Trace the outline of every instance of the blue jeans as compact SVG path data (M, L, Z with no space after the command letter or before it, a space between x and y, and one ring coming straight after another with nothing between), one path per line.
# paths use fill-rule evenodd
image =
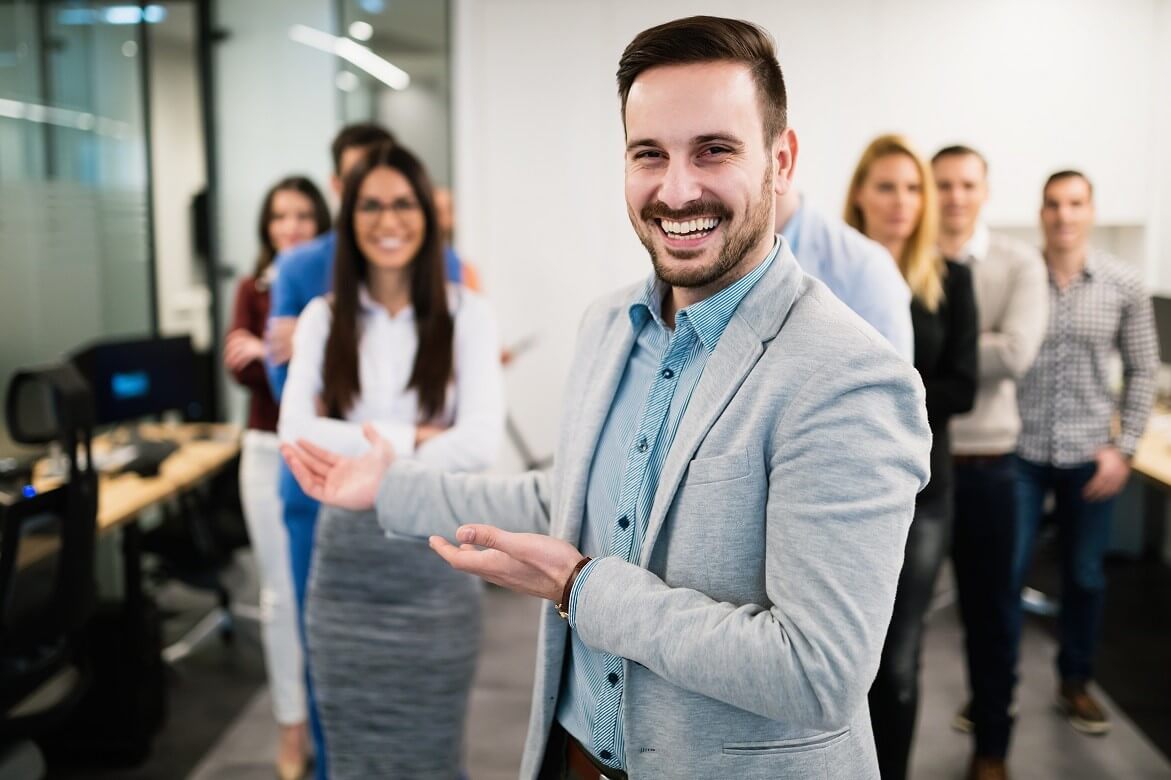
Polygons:
M306 666L305 674L309 723L315 751L315 775L317 780L325 780L328 776L324 735L318 714L312 681L308 668L312 661L309 655L304 626L305 606L319 505L302 494L282 460L281 467L281 494L285 500L284 517L287 532L294 593L297 606L298 623L305 652Z
M1032 560L1036 537L1043 518L1043 507L1046 494L1052 490L1055 498L1054 518L1056 523L1061 563L1062 587L1058 631L1060 648L1056 665L1062 680L1083 682L1092 678L1094 657L1099 636L1105 595L1104 555L1108 545L1114 498L1095 502L1086 500L1082 494L1085 485L1093 476L1097 467L1095 461L1064 468L1018 458L1017 506L1019 518L1014 576L1017 592L1024 586Z

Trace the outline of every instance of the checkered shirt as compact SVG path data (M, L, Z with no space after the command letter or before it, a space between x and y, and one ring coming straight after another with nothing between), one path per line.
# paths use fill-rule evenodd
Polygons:
M1159 357L1151 303L1138 272L1120 260L1091 249L1082 273L1062 290L1049 275L1050 306L1048 331L1034 364L1017 388L1022 427L1018 445L1019 456L1034 462L1067 466L1094 461L1096 451L1105 444L1114 444L1127 456L1133 455L1154 403ZM1110 384L1110 361L1116 352L1122 357L1123 387L1117 396ZM1121 422L1117 434L1112 427L1116 412Z

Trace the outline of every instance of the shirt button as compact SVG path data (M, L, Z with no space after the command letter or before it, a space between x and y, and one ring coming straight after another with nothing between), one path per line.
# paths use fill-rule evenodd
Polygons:
M622 529L629 528L630 522L627 516L623 516L623 517L619 519L618 524Z
M637 448L640 453L645 453L648 448L648 444L646 438L641 438L638 443Z
M671 368L666 368L661 372L661 376L666 379L670 379L675 375Z
M619 680L618 674L611 672L608 676L608 682L613 686L617 684Z
M612 754L608 750L603 750L599 753L599 757L605 760L609 760L612 758Z

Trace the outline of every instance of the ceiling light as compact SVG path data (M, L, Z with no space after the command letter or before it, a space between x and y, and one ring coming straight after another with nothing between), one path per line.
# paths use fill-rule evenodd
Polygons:
M349 27L349 35L356 40L365 42L370 40L373 35L373 29L372 25L364 21L355 21Z
M335 55L347 61L393 89L402 90L411 84L409 74L373 52L367 47L348 38L343 38L303 25L294 25L289 30L289 38L294 41Z

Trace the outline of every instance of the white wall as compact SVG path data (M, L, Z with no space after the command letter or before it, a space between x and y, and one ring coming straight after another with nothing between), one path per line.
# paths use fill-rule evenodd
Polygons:
M326 192L332 166L328 147L338 126L334 57L290 41L287 32L296 23L334 33L334 13L332 0L288 0L260 3L219 0L213 8L217 26L227 31L228 38L214 46L218 195L217 223L223 264L245 275L253 265L257 255L256 220L265 190L278 179L298 172L309 176ZM223 321L218 324L221 334L228 324L237 281L221 283ZM231 408L238 419L243 397L229 380Z
M433 84L422 82L413 82L407 90L399 92L388 89L379 90L377 98L377 119L386 127L392 129L398 140L412 150L425 164L432 180L437 185L450 186L448 120L448 96L436 89Z
M790 92L791 121L802 142L797 181L813 203L836 214L855 159L872 136L890 129L907 133L928 153L946 142L969 142L984 151L991 163L992 200L987 215L992 224L1023 227L1035 224L1040 186L1049 171L1079 167L1094 179L1101 222L1134 227L1149 250L1144 262L1149 281L1171 284L1171 273L1156 259L1171 256L1171 229L1155 230L1171 216L1169 152L1153 150L1171 131L1166 95L1171 93L1171 12L1163 0L1038 0L1028 3L1000 0L968 4L930 0L828 0L779 3L767 0L720 3L716 13L758 21L776 36ZM646 273L650 266L625 217L622 191L622 137L614 85L616 63L625 44L641 29L672 18L713 11L713 3L690 0L593 0L456 0L454 138L460 250L478 261L509 341L539 329L540 346L509 370L509 400L522 430L541 453L552 449L577 320L589 301L603 292Z
M1171 136L1171 33L1171 2L1161 2L1157 4L1156 20L1153 26L1156 50L1163 54L1156 58L1155 76L1148 96L1154 116L1153 142L1148 148L1153 157L1151 175L1153 186L1148 268L1154 269L1148 277L1155 290L1165 295L1171 295L1171 145L1167 141Z
M194 254L191 212L192 198L206 185L204 143L194 36L195 26L194 8L172 4L163 23L151 28L150 69L153 202L157 292L160 331L165 335L191 334L196 350L205 350L211 345L210 296L205 277Z

